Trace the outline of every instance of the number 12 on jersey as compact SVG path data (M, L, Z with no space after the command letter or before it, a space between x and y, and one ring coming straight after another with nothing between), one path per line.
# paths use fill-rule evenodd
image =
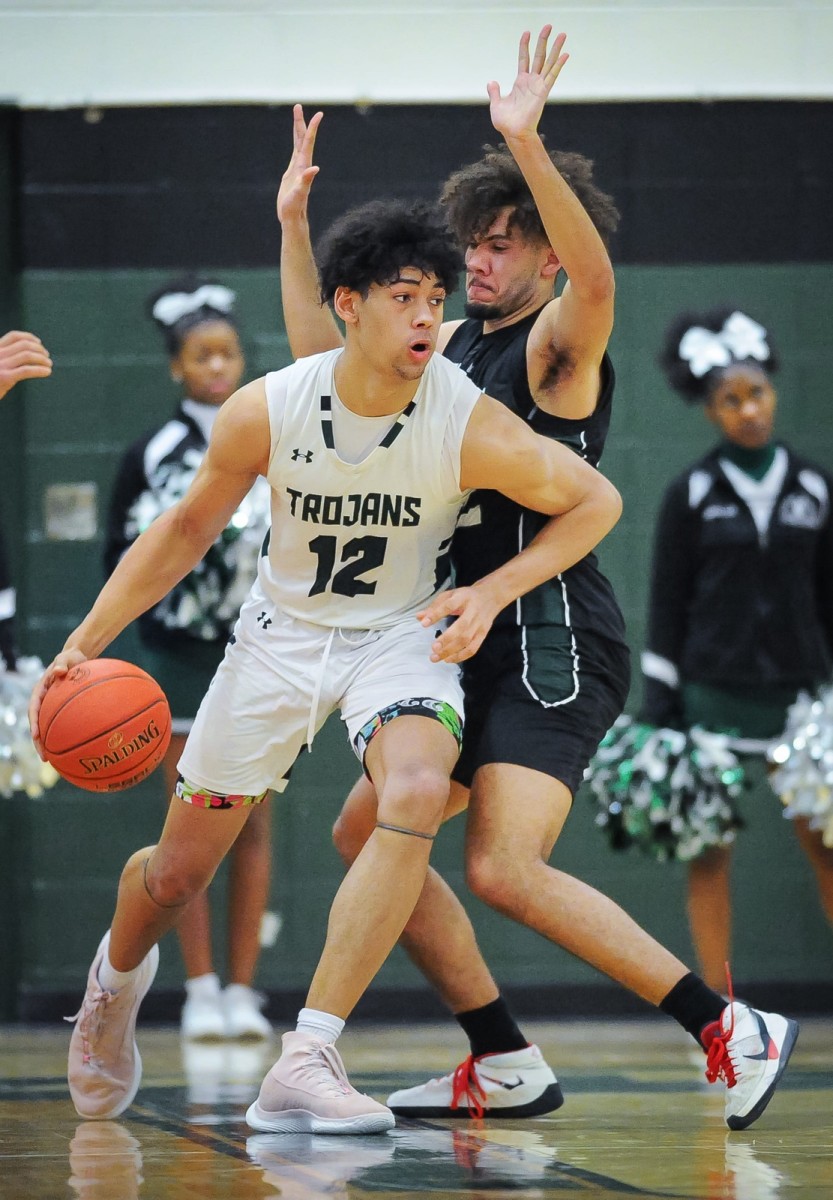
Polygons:
M309 549L318 559L315 579L308 595L318 595L328 590L335 594L350 597L375 594L377 582L360 578L366 573L382 565L385 558L388 538L369 535L350 539L342 546L339 561L345 565L336 570L338 539L332 535L321 535L309 542Z

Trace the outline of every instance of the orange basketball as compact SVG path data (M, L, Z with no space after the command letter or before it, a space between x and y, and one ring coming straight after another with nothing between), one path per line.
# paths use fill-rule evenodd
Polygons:
M53 683L44 696L38 719L40 737L47 759L63 778L80 787L95 791L116 791L130 787L148 775L163 758L171 738L171 716L167 699L155 680L138 666L119 660L102 658L87 661L71 669L65 677Z

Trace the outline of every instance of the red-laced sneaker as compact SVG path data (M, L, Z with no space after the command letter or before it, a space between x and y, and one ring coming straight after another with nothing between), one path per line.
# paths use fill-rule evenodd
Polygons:
M540 1115L557 1109L563 1104L563 1095L554 1074L535 1045L530 1045L520 1050L467 1058L454 1071L415 1087L396 1091L388 1097L388 1105L394 1113L406 1116L476 1118L490 1115L518 1118Z
M722 1012L720 1020L705 1027L700 1037L707 1054L706 1077L710 1083L720 1080L726 1084L725 1119L730 1129L741 1130L751 1125L765 1110L784 1071L798 1035L799 1026L796 1022L775 1014L760 1012L738 1001L731 1001Z

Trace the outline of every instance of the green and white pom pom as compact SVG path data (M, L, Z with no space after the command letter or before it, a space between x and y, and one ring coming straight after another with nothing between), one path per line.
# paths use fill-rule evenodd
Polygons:
M786 729L767 754L768 761L776 767L770 776L770 784L785 806L784 815L788 818L803 817L809 819L810 828L821 830L825 846L833 847L833 686L826 685L814 696L802 692L788 711Z
M59 777L53 767L40 759L31 738L28 720L28 705L32 691L44 668L39 659L32 657L19 659L15 673L0 671L0 796L8 798L22 792L33 798L41 795L45 789L54 785Z
M711 847L730 845L742 823L736 803L747 784L745 769L730 747L730 737L696 728L686 732L642 724L622 715L605 736L585 775L599 807L595 823L605 830L614 850L635 845L659 861L689 861Z

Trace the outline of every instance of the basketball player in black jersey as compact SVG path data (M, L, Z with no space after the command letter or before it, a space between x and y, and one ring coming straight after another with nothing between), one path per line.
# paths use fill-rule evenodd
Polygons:
M726 1119L732 1129L749 1126L767 1105L793 1042L783 1018L727 1003L605 896L547 863L589 759L627 698L629 667L623 620L611 588L592 555L502 612L476 656L463 665L467 721L448 816L468 806L466 865L468 886L480 899L573 953L675 1018L708 1053L707 1078L726 1082ZM507 97L494 82L488 85L492 123L506 144L448 179L441 198L466 254L467 319L444 325L437 347L538 432L565 442L596 466L610 421L614 374L606 349L614 316L614 276L603 238L614 230L618 215L612 202L592 181L592 163L577 154L547 153L537 129L544 104L565 60L562 34L548 48L551 26L543 28L531 57L529 33L521 38L518 75ZM468 917L451 890L432 868L402 940L410 955L440 993L470 1039L471 1056L452 1073L388 1097L393 1111L409 1116L528 1116L556 1109L563 1099L553 1074L517 1026L477 947ZM307 123L295 106L295 150L278 195L283 305L293 354L305 355L338 344L338 331L316 299L316 274L309 241L306 200L317 170L311 160L321 113ZM541 528L537 515L503 497L474 492L458 524L451 550L458 583L471 583L516 553ZM346 862L352 862L374 827L376 804L372 787L363 780L352 790L335 828L336 844ZM558 299L554 287L561 270L567 277Z

